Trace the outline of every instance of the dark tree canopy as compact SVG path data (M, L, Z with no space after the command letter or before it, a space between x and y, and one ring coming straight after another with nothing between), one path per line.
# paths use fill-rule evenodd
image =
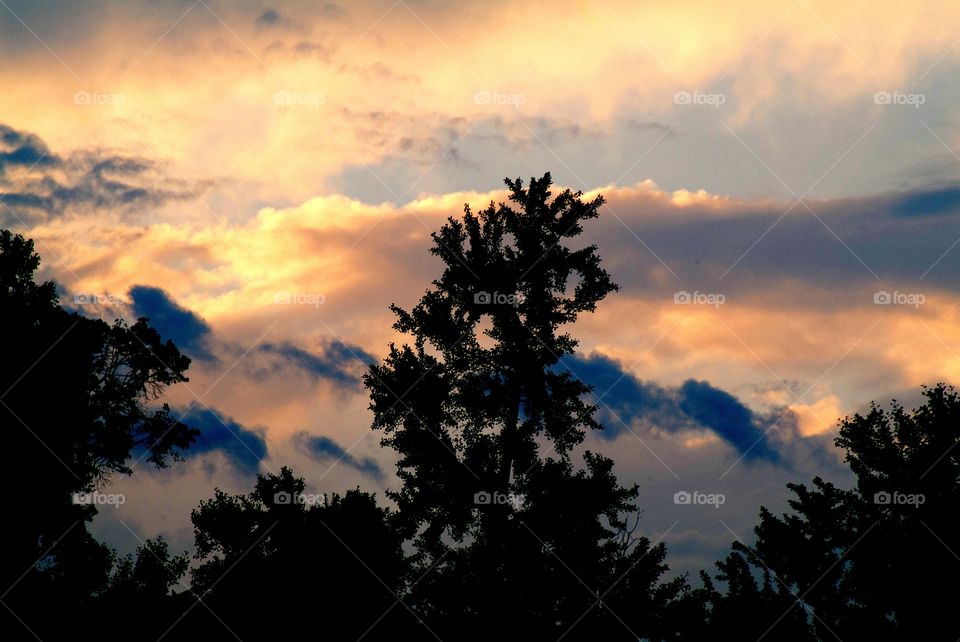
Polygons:
M22 495L4 529L0 547L4 552L0 580L4 587L14 586L4 599L28 625L41 631L52 624L43 614L54 607L39 604L35 596L42 593L49 604L78 604L107 588L114 554L91 538L84 524L97 513L96 505L74 502L74 494L95 491L112 473L130 473L132 456L162 467L191 443L197 433L173 418L167 406L154 404L165 388L184 380L189 361L170 341L164 342L144 318L129 326L119 320L112 325L64 310L59 304L54 282L35 283L34 276L40 262L30 240L0 229L0 336L5 337L0 372L0 427L9 456L3 469L2 485Z
M213 499L203 502L192 514L200 564L193 572L192 590L209 608L195 606L186 619L176 625L177 638L199 634L217 639L234 639L228 631L238 631L246 639L296 639L315 623L330 640L394 640L402 632L416 632L416 617L397 601L396 592L406 579L408 568L392 511L378 507L373 495L356 490L330 496L304 495L305 482L286 467L277 474L259 475L253 493L233 497L217 489Z
M741 580L732 582L727 596L719 597L714 616L719 621L727 611L740 620L749 611L743 605L754 601L768 604L759 620L762 631L776 626L767 639L825 640L844 639L897 639L954 640L960 637L960 626L952 610L960 594L950 578L960 566L960 525L955 517L960 498L960 399L955 390L942 384L924 390L925 404L909 412L895 402L888 411L874 405L866 415L857 414L842 421L836 445L846 451L846 460L858 480L854 489L841 489L817 476L812 485L788 484L795 496L790 502L791 513L778 517L762 507L755 546L736 545L722 572ZM748 564L774 578L762 592L746 583Z

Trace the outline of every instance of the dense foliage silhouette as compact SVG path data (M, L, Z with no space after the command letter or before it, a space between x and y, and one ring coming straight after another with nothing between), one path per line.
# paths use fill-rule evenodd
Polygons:
M960 562L960 524L955 517L960 498L960 398L954 389L943 384L924 390L925 403L911 412L894 402L888 411L874 405L866 415L857 414L842 421L835 444L846 451L846 460L857 479L854 489L843 489L816 477L811 486L788 484L795 497L790 503L791 513L778 517L762 507L754 546L737 543L723 566L724 574L735 577L726 596L717 596L713 620L726 631L744 630L736 615L747 612L749 603L766 605L755 612L752 631L771 639L808 640L812 639L955 640L960 638L960 624L951 609L960 595L950 578ZM749 582L749 566L770 577L761 591Z
M131 473L133 455L162 468L192 442L196 432L174 419L166 405L153 405L165 388L182 380L190 361L170 342L164 342L144 318L129 326L119 320L112 325L62 309L53 282L36 283L33 277L40 261L30 240L0 229L0 335L6 338L0 375L0 428L8 456L2 469L2 486L15 498L0 540L0 582L4 590L0 626L7 630L51 635L109 588L116 555L91 537L85 525L97 513L97 501L83 503L113 473ZM149 580L142 571L133 573L141 583ZM117 579L128 574L121 566Z
M596 217L603 197L587 201L567 189L552 197L549 173L525 186L521 180L506 180L511 204L493 204L475 214L466 206L462 220L451 218L433 237L432 253L443 260L444 272L410 312L393 305L397 330L413 337L412 345L392 346L383 364L373 366L364 380L371 393L374 428L386 434L382 443L401 454L397 472L403 487L389 495L398 505L400 524L416 546L415 567L424 577L410 596L440 637L485 638L508 629L519 638L545 637L628 639L663 635L669 626L662 621L668 604L682 594L683 582L658 582L666 570L664 546L626 535L626 515L634 512L638 488L619 485L609 458L587 451L579 468L571 455L589 430L602 429L585 397L590 388L559 363L574 352L578 342L562 330L616 289L593 246L571 248L584 222Z
M296 639L312 619L322 615L324 637L337 640L393 640L400 631L412 635L418 627L415 616L397 600L396 592L406 580L409 569L392 511L377 506L374 496L358 489L330 496L304 495L305 483L285 467L277 474L259 475L254 491L247 496L230 496L219 490L192 513L200 565L192 571L192 595L203 599L203 606L193 606L188 618L176 625L176 639L200 632L215 639L235 639L231 630L244 639Z

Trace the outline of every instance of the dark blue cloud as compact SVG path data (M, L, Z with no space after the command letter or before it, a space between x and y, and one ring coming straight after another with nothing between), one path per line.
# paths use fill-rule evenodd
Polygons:
M181 417L180 421L187 425L200 431L200 435L195 442L186 452L186 456L196 455L216 451L223 452L231 463L243 472L251 475L259 471L259 462L267 456L268 452L265 440L265 430L260 428L249 429L213 409L193 407ZM182 411L174 413L180 415Z
M770 447L765 437L766 427L753 411L727 392L713 387L708 382L689 379L680 388L680 410L697 422L709 428L733 446L747 459L762 459L774 462L779 462L779 454Z
M216 357L211 353L209 345L211 334L210 326L201 318L191 311L178 305L164 290L152 286L134 285L128 293L132 300L132 310L136 317L148 317L152 326L157 329L162 338L172 340L180 350L192 358L208 361L217 361Z
M265 370L273 373L286 367L293 367L315 379L322 379L344 387L360 387L360 374L367 365L377 362L375 358L361 348L348 345L338 340L333 340L321 346L319 352L310 352L289 342L275 343L264 343L258 346L257 353L278 359ZM263 368L257 373L262 377L265 373Z
M703 381L689 380L676 389L640 380L624 370L618 362L597 354L586 357L578 355L565 359L564 363L576 376L594 387L594 394L600 398L600 416L606 427L600 435L610 440L622 433L633 420L643 420L660 429L673 433L691 429L707 428L719 436L747 460L762 460L776 463L780 462L780 455L768 439L766 433L777 419L777 415L763 415L755 412L732 395Z
M588 357L574 356L563 361L578 378L593 386L595 395L602 398L601 412L613 411L624 421L629 423L629 417L635 416L658 417L660 423L676 424L681 418L677 414L678 400L675 393L654 383L642 381L623 371L618 363L601 355L594 354ZM612 432L609 425L606 433ZM613 432L618 431L614 425Z
M189 184L184 181L164 176L158 164L148 159L109 155L98 149L81 150L62 157L53 152L41 138L29 132L20 131L0 123L0 174L5 192L0 192L0 198L14 212L0 211L0 225L9 226L26 222L37 223L46 218L70 212L112 210L128 213L138 213L149 207L158 207L170 201L194 199L208 183L200 182ZM6 172L11 167L19 168L19 172Z
M894 214L908 217L931 216L960 212L960 186L950 185L951 186L929 188L910 191L902 195L893 197L891 207Z
M37 166L41 167L55 165L60 163L60 159L50 151L46 144L36 135L15 130L6 125L0 124L0 173L4 172L7 166L14 165L30 167Z
M296 435L295 439L302 449L315 459L319 461L327 461L331 460L345 465L373 478L378 481L382 481L384 474L378 463L371 458L367 457L359 459L349 453L329 437L311 435L301 432Z
M49 210L54 206L54 202L52 198L32 193L8 193L0 192L0 200L9 207L18 208L24 208L42 210Z
M238 344L215 340L211 327L198 315L176 303L165 290L153 286L137 285L129 290L134 316L146 316L164 339L171 339L187 356L209 363L220 362L213 349L243 354L243 369L250 377L259 380L294 370L305 374L315 381L326 381L343 388L360 389L361 375L368 365L376 362L375 358L361 348L335 340L323 342L316 351L311 351L289 342L263 342L248 351Z

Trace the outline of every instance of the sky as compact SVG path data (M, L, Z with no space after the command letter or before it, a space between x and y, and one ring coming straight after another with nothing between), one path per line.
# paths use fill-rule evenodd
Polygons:
M555 183L607 201L584 234L621 288L572 329L581 347L561 364L592 385L607 432L589 436L584 446L613 456L621 481L640 484L643 534L666 544L675 573L707 568L736 540L750 541L760 505L785 510L788 483L820 476L849 485L842 452L831 446L839 418L894 399L916 406L922 385L960 379L960 112L960 46L956 2L553 2L216 2L0 1L0 225L35 239L43 278L57 281L64 306L104 319L147 317L193 359L189 382L170 389L167 402L202 435L187 461L160 472L141 465L111 484L128 501L97 516L93 532L122 551L134 550L140 538L162 534L180 551L193 545L189 511L218 488L249 493L255 476L290 464L314 492L396 488L395 456L378 445L360 376L396 340L389 304L412 307L443 267L428 253L431 232L464 209L506 199L502 179L552 174ZM676 492L724 494L722 506L675 503Z

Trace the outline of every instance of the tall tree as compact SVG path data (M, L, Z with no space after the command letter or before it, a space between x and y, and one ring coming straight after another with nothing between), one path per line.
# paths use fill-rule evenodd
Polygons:
M185 380L189 361L170 341L164 342L144 318L129 326L119 320L112 325L64 310L59 303L54 282L37 283L33 277L40 263L31 241L0 229L0 335L5 339L0 370L0 429L9 457L2 469L0 484L20 498L0 532L0 582L8 609L0 612L4 624L23 632L26 626L43 633L64 620L48 618L49 609L78 605L106 587L113 558L112 553L88 535L85 524L97 513L96 503L77 502L75 498L98 488L112 473L130 473L129 459L135 455L162 467L191 443L197 433L173 418L167 406L154 403L166 387Z
M658 632L659 604L681 591L681 582L654 586L664 569L664 550L642 537L623 542L624 513L633 510L638 488L620 486L609 459L587 451L578 467L571 456L588 431L603 429L593 414L598 409L584 399L591 389L561 364L564 357L573 354L578 342L563 329L617 288L603 268L595 246L571 248L585 221L597 217L603 197L583 201L581 193L565 190L553 197L549 173L525 186L521 180L506 180L511 205L493 203L475 215L467 205L462 220L451 218L434 236L431 252L444 262L443 273L410 312L392 305L396 318L395 329L413 337L412 345L392 345L383 364L372 366L365 378L374 415L373 428L384 432L383 444L399 452L398 474L403 486L393 493L406 534L415 540L422 577L414 593L422 612L442 631L483 635L509 622L515 635L588 635L606 627L627 639ZM611 604L629 601L629 612L617 613Z

